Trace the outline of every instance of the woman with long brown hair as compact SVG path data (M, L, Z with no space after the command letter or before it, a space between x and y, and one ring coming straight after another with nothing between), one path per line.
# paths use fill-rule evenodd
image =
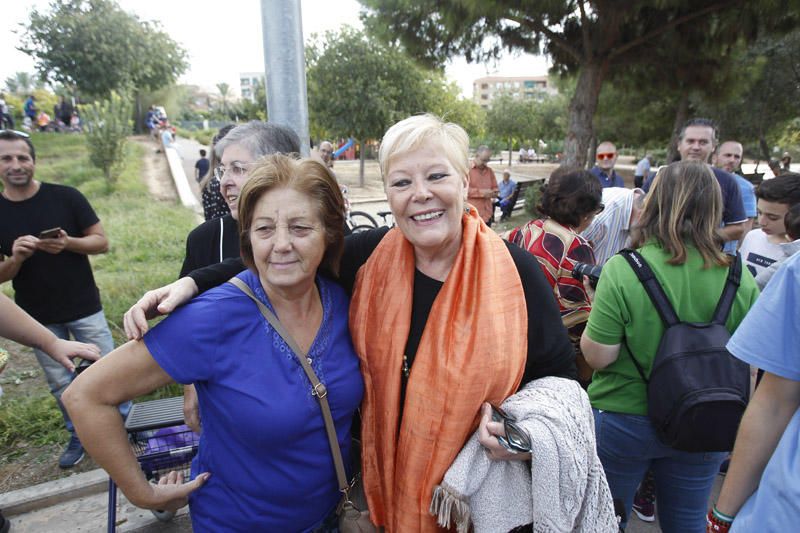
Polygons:
M649 468L654 472L660 524L664 532L704 532L706 506L713 482L725 452L688 452L671 448L660 440L648 415L647 386L635 365L635 360L649 376L665 328L645 289L624 257L614 256L604 267L581 344L586 361L596 370L588 391L594 412L598 454L603 464L613 497L622 501L629 513L637 486ZM720 188L709 166L703 163L686 161L671 164L659 172L644 207L634 238L634 245L650 267L679 318L685 322L705 323L710 321L726 282L731 257L721 252L723 241L718 233L723 207ZM752 276L744 271L725 326L732 333L756 299L758 292Z

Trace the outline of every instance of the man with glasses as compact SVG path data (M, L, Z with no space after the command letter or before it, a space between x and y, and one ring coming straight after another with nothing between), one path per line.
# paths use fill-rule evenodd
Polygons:
M0 283L12 280L17 304L60 338L95 344L103 355L114 349L113 341L101 304L88 256L108 252L108 241L101 223L87 199L75 188L35 180L35 150L28 134L4 129L0 133L0 174L4 187L0 203ZM68 415L61 404L61 394L72 381L73 374L39 349L33 349L51 391L62 411L66 428L72 436L59 461L60 468L71 468L82 460L84 451ZM121 413L126 416L131 407L129 402L120 406Z
M617 160L617 153L615 145L607 140L598 145L596 156L596 163L590 172L596 176L603 188L616 187L624 187L623 179L615 172L614 167Z

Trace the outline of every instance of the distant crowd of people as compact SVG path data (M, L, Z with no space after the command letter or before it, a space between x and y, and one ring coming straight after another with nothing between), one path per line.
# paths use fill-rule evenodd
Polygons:
M23 106L23 118L21 127L24 131L57 132L68 132L77 133L82 131L83 127L79 112L75 106L72 98L59 97L59 102L53 106L52 115L37 106L35 95L29 95L25 100ZM0 94L0 126L7 129L12 129L16 128L13 116L4 94Z
M110 474L133 505L171 511L189 503L195 531L412 531L465 530L617 532L627 527L631 512L669 532L780 531L800 520L800 476L795 468L800 427L800 174L787 172L754 186L736 173L743 157L740 142L721 142L713 120L690 119L678 134L679 161L654 170L650 154L637 163L632 189L616 171L617 149L611 141L599 144L592 169L558 168L541 188L537 209L541 217L518 225L502 237L490 228L497 209L509 220L519 189L508 168L497 182L488 146L479 146L471 161L467 132L432 115L418 115L394 123L381 140L378 162L394 226L345 235L345 198L333 170L333 144L323 141L312 158L298 158L301 139L288 127L256 121L221 129L195 166L207 220L189 233L178 281L146 293L122 318L130 342L114 350L82 328L106 326L87 256L108 251L108 240L90 204L75 189L34 180L35 150L29 138L14 132L0 132L0 160L3 182L0 280L13 280L18 305L59 337L94 343L105 361L72 377L68 358L87 346L40 344L40 359L72 435L60 466L71 467L87 452ZM189 483L172 474L153 486L140 471L127 442L122 420L131 400L174 381L184 385L184 420L201 438ZM718 501L708 509L713 482L721 471L728 473ZM151 329L148 319L170 314Z

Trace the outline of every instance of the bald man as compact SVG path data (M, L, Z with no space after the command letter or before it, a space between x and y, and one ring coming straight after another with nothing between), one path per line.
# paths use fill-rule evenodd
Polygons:
M742 176L735 172L740 169L743 153L743 147L741 143L733 140L729 140L720 144L712 156L712 163L714 167L719 168L729 173L735 178L741 194L744 209L747 219L744 223L744 235L751 230L757 213L756 199L753 184Z
M605 140L598 145L596 153L596 165L591 169L591 173L597 177L603 188L614 187L624 187L623 178L614 172L614 167L617 160L617 153L615 145Z
M332 143L328 141L322 141L319 146L319 153L321 158L328 168L332 169L334 165L333 155L334 149Z

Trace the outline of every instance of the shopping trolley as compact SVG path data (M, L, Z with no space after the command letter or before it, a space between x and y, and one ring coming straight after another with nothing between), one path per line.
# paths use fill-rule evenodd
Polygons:
M134 404L125 422L125 426L131 446L148 481L157 482L163 476L174 470L183 472L185 479L189 478L190 463L197 451L199 437L184 424L183 409L183 397L173 397ZM114 533L116 524L117 488L113 479L109 479L108 498L108 533ZM160 521L168 521L175 515L170 511L154 511L153 513Z

